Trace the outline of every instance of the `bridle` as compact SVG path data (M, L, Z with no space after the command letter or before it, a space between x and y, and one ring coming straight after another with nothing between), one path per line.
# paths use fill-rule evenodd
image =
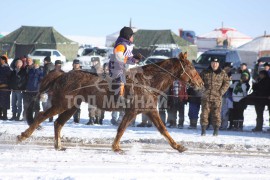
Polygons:
M188 76L189 80L188 82L191 83L193 82L195 85L194 80L198 75L198 73L194 74L196 75L192 77L186 72L186 70L183 65L180 59L179 60L179 61L183 71L180 75L180 77L185 74ZM189 64L188 66L190 66Z
M173 74L167 70L150 61L151 60L147 60L149 61L160 69L164 71L160 71L163 72L165 72L169 74L176 79L180 80L181 76L185 74L188 76L189 80L188 82L184 82L185 84L190 83L188 84L192 83L195 84L194 81L194 80L196 77L197 75L198 77L198 73L195 73L197 74L193 77L190 76L186 71L180 59L179 60L180 64L183 72L180 74L180 78L177 77Z
M195 84L196 84L194 80L198 75L198 73L194 74L196 75L192 77L186 72L186 69L185 69L183 64L180 59L178 59L179 61L183 72L180 74L180 78L175 76L175 75L167 70L160 66L155 63L151 62L151 60L147 60L149 61L158 68L162 70L163 71L154 71L156 72L160 72L167 73L176 79L180 81L182 80L180 79L182 75L183 76L185 73L188 76L189 80L190 81L184 82L181 83L188 85L187 86L192 83ZM147 88L143 88L146 90L149 92L151 91ZM189 67L190 67L190 65L186 66ZM131 79L133 82L135 81Z

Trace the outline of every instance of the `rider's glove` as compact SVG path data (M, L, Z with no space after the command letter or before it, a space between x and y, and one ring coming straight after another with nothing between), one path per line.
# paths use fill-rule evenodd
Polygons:
M134 54L133 58L140 60L144 57L139 53L135 55Z

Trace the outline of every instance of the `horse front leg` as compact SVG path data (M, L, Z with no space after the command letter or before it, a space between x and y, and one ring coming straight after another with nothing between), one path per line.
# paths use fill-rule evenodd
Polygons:
M20 143L21 142L25 140L31 136L32 134L42 122L46 120L46 119L51 117L57 114L58 114L59 109L58 111L57 108L53 107L50 108L44 112L39 112L37 116L34 120L34 122L30 125L28 129L27 129L19 135L18 134L17 139Z
M137 113L133 111L134 112L130 111L126 111L124 116L118 128L117 133L117 134L112 145L112 148L114 152L123 152L123 150L121 150L120 145L120 140L126 129L135 117L136 117Z
M158 112L156 111L158 110L155 110L151 111L147 113L146 114L154 124L162 135L166 138L172 148L178 150L179 152L183 152L187 150L187 148L186 148L182 145L181 144L177 144L170 135L161 119Z
M76 112L77 108L75 106L73 107L72 108L67 110L68 111L65 111L59 115L59 116L54 123L55 142L54 146L56 150L64 150L67 148L63 148L61 144L61 130L65 123L70 119L72 115Z

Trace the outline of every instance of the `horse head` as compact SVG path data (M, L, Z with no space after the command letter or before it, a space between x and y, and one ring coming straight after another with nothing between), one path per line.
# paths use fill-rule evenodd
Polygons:
M181 52L179 55L179 59L181 70L182 68L180 75L180 79L186 83L190 84L190 85L196 89L199 89L203 87L203 81L200 76L196 69L195 69L193 65L187 58L187 52L183 53Z

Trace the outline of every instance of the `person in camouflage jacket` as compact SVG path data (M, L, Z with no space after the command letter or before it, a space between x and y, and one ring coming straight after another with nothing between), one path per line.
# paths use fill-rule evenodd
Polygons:
M214 131L213 135L216 136L218 135L218 130L221 124L221 107L222 97L229 87L230 83L229 84L229 79L226 72L219 67L219 59L215 57L211 58L211 65L201 73L201 77L204 83L204 89L202 93L201 103L202 107L200 118L201 122L202 130L201 134L202 136L206 135L206 128L209 122L209 115L211 114L212 125L214 126Z

